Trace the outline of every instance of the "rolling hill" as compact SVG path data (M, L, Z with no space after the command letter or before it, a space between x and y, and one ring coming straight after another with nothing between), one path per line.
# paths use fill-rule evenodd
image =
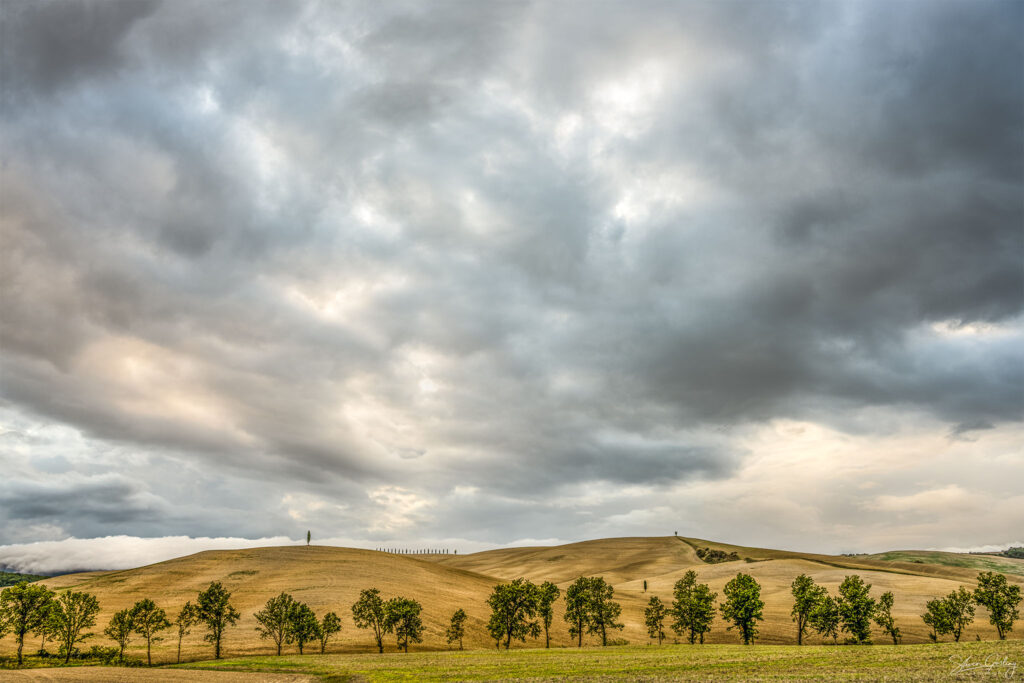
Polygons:
M927 641L927 630L919 617L927 600L947 593L962 584L970 586L980 567L954 565L941 553L901 553L850 557L809 554L729 545L698 539L660 537L603 539L550 547L510 548L465 555L398 555L350 548L293 546L205 552L130 570L71 574L42 581L55 590L71 588L96 594L103 608L95 631L99 634L112 613L150 596L173 617L183 603L213 581L221 581L232 594L232 602L243 615L237 627L228 630L224 645L227 655L273 653L272 644L257 637L253 615L267 599L285 590L320 613L335 610L344 622L341 635L330 647L330 652L366 652L374 648L370 633L353 627L350 608L362 588L379 587L385 598L400 595L417 599L423 604L424 641L412 649L445 649L444 630L453 611L461 606L468 614L466 648L493 648L485 629L489 611L485 601L495 583L523 575L537 582L549 580L564 588L579 575L602 575L612 584L623 607L624 630L616 636L635 644L647 642L642 612L651 594L670 602L673 582L691 568L721 596L724 584L739 571L751 573L762 585L766 608L759 643L794 643L789 584L797 574L807 573L834 593L846 574L859 573L872 587L873 596L891 589L896 595L895 615L907 643ZM194 659L211 656L199 626L184 641L183 658ZM976 621L966 630L965 639L996 637L981 607ZM1010 580L1024 585L1024 560L997 558ZM735 554L741 559L712 564L700 560L697 548L709 548ZM552 645L570 645L558 602L552 632ZM176 640L169 636L154 648L154 660L173 661ZM736 642L736 635L716 620L709 642ZM0 652L13 650L13 639L0 640ZM107 644L101 635L86 644ZM1024 630L1019 623L1013 637L1020 638ZM136 642L132 652L142 651Z

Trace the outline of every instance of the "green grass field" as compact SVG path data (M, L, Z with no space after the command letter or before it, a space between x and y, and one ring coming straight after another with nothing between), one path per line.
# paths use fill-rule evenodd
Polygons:
M605 680L827 680L918 681L949 680L1024 680L1024 644L1016 640L916 645L820 646L663 645L573 649L443 652L371 655L325 655L249 657L192 663L172 668L275 673L305 673L327 681L376 681Z
M980 571L993 571L1005 574L1014 574L1024 576L1024 561L1012 558L1008 558L992 555L979 555L925 551L891 551L863 557L890 562L919 562L925 564L936 564L953 567L958 567Z

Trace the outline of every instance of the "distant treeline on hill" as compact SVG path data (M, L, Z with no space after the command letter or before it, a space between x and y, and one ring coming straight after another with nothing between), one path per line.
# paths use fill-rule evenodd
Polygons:
M34 582L48 577L38 575L0 571L0 587L11 586L23 581Z
M973 555L983 555L1005 557L1013 559L1024 559L1024 547L1011 547L1002 551L970 553Z

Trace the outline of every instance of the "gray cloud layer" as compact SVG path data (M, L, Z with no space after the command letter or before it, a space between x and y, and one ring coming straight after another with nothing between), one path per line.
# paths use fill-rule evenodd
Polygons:
M676 503L680 489L737 482L758 452L746 436L781 419L816 424L852 438L942 435L965 447L965 467L988 467L992 478L967 492L981 498L1018 466L1021 452L997 450L999 431L1018 428L1024 407L1021 312L1024 301L1024 83L1020 2L683 3L474 3L9 2L4 5L0 289L3 416L0 544L69 535L297 536L294 527L315 523L347 538L461 538L492 542L665 529L690 512ZM891 475L886 496L941 489L961 474L933 481L922 463L918 478ZM924 546L975 545L1000 538L939 538L933 529L907 539ZM781 520L769 540L789 540L800 522ZM658 507L662 515L641 524L613 520ZM834 515L865 515L865 496ZM715 531L745 539L743 528L725 525ZM689 518L696 534L711 521Z

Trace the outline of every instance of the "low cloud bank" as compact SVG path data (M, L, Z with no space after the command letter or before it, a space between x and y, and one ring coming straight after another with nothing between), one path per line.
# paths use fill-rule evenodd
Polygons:
M149 538L119 535L95 538L70 538L62 540L20 544L0 545L0 570L47 575L57 575L79 571L128 569L147 565L208 550L225 550L260 547L305 544L305 539L297 540L282 536L256 538L172 536ZM400 540L366 541L337 537L313 539L315 545L323 545L372 549L381 548L398 548L415 549L446 548L464 553L500 547L535 545L553 545L566 542L558 539L524 539L505 546L467 541L463 539L423 540L413 545Z

